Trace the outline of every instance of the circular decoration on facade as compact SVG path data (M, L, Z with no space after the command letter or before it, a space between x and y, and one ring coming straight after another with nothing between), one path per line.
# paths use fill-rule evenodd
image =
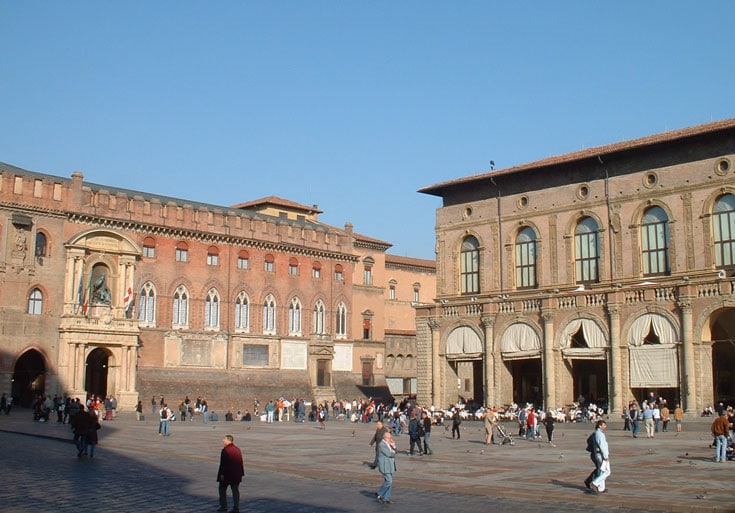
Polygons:
M649 188L653 188L658 182L658 178L656 173L654 172L647 172L643 177L643 183L644 187Z
M582 200L584 200L588 199L590 191L589 188L590 187L586 184L582 184L578 187L577 192L577 197Z
M527 207L529 203L529 199L527 195L523 195L518 199L517 204L519 208L523 209Z
M721 158L716 161L715 166L715 172L719 175L723 176L729 173L732 167L730 160L726 158Z
M464 218L468 218L472 216L473 212L473 210L471 206L467 206L464 210L463 215Z

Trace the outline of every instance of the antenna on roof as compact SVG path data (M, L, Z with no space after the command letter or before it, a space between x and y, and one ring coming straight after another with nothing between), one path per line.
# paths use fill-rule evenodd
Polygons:
M489 163L490 165L490 169L492 172L495 168L495 162L492 160L491 159Z

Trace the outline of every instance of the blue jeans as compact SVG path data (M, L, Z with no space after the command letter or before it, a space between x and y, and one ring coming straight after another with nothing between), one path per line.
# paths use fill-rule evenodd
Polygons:
M727 437L724 435L718 435L715 437L716 445L716 454L715 461L720 462L726 462Z
M638 436L639 426L640 424L638 420L632 422L632 435L633 437L637 437Z
M393 477L392 473L386 473L381 475L383 475L384 481L382 485L379 489L377 493L381 497L385 500L389 500L391 496L392 488Z
M169 436L169 429L170 421L166 420L162 420L161 423L161 433L164 437Z

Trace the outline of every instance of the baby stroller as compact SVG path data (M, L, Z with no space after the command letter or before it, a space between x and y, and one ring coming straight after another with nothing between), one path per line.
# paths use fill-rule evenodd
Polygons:
M509 434L501 424L496 424L496 429L501 438L501 445L505 445L508 444L512 446L515 445L511 435Z

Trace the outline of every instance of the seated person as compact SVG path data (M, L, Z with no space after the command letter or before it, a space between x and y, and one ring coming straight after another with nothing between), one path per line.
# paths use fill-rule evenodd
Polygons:
M233 421L233 415L231 411L232 410L228 410L226 414L225 415L225 421Z
M250 413L249 410L246 410L246 411L243 417L242 416L242 421L251 421L252 418Z
M212 411L209 417L209 420L212 421L219 421L218 416L215 411Z

